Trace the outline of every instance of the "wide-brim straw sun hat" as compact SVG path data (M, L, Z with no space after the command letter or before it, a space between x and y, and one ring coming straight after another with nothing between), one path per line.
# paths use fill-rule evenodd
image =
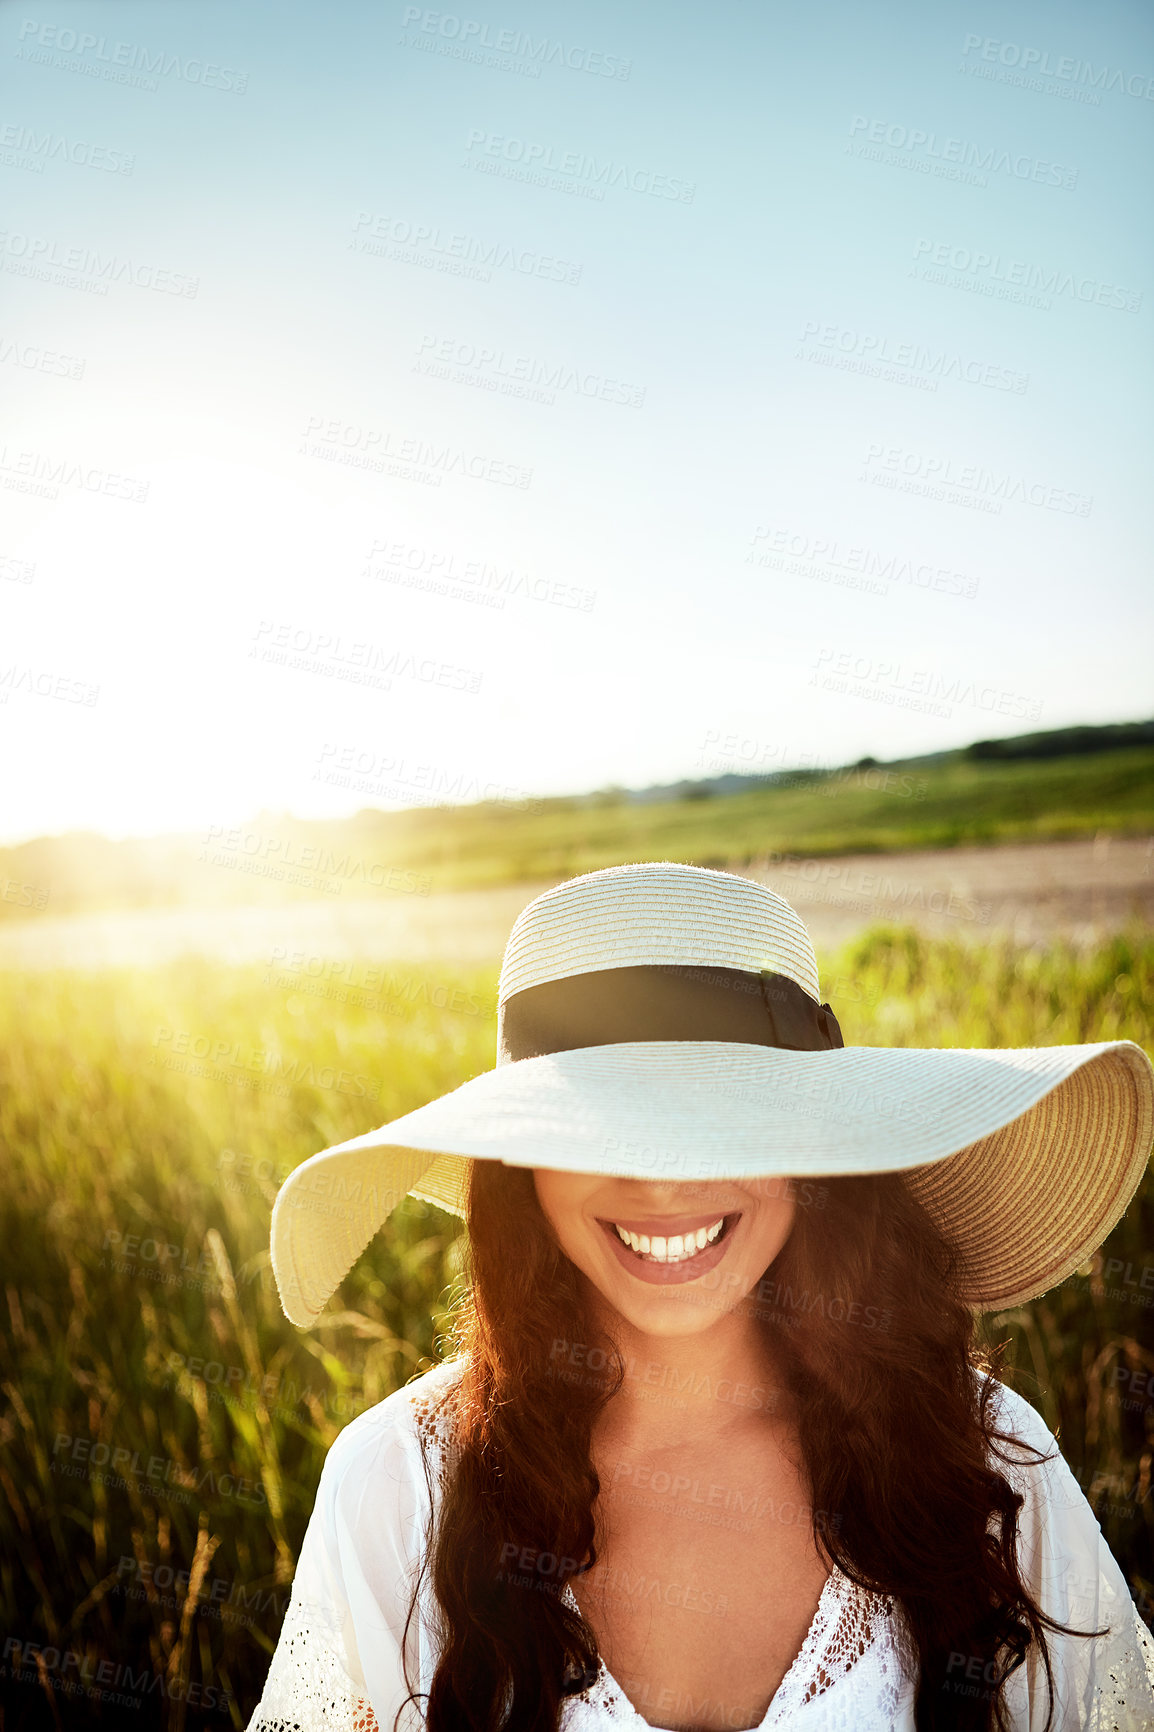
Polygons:
M814 947L799 914L769 887L737 875L671 861L609 867L564 881L529 903L512 926L499 979L496 1067L398 1119L307 1158L282 1184L271 1216L271 1258L283 1309L297 1326L309 1327L394 1208L409 1194L463 1216L471 1161L636 1179L745 1182L778 1176L811 1179L897 1172L961 1254L964 1299L976 1313L1004 1309L1043 1294L1083 1265L1119 1220L1142 1179L1154 1134L1154 1066L1131 1040L1020 1049L940 1049L845 1046L832 1008L821 1003Z

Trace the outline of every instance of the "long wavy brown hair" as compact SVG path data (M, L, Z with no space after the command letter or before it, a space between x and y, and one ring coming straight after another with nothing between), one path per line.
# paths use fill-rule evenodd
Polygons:
M1048 1617L1032 1599L1015 1562L1016 1516L1023 1500L990 1462L1010 1435L993 1427L991 1375L999 1356L975 1348L973 1314L959 1297L957 1256L898 1174L828 1179L823 1208L798 1207L790 1237L758 1289L760 1326L774 1331L773 1352L795 1404L818 1553L861 1587L897 1599L904 1618L903 1653L918 1677L915 1718L919 1732L1006 1732L1002 1684L1037 1642L1053 1709L1053 1677L1044 1629L1080 1635ZM596 1562L598 1477L590 1455L595 1419L624 1380L621 1352L592 1316L583 1279L558 1244L538 1202L531 1170L474 1161L468 1198L469 1280L453 1327L464 1365L451 1395L454 1462L426 1559L441 1614L443 1640L425 1711L430 1732L555 1732L563 1699L593 1682L600 1664L594 1633L562 1593L564 1582ZM602 1372L564 1373L557 1346L577 1341ZM539 1563L528 1577L517 1567L523 1554Z

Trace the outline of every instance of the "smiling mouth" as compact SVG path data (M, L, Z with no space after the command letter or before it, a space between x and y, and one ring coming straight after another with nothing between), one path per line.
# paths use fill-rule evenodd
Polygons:
M653 1230L659 1223L644 1223L651 1231L641 1232L615 1221L600 1220L600 1224L641 1262L669 1265L687 1264L702 1254L729 1234L741 1214L735 1213L720 1216L693 1229L663 1235Z

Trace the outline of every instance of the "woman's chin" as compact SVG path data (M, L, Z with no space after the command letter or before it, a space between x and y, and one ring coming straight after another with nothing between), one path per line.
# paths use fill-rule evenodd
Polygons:
M728 1284L723 1287L711 1287L693 1283L658 1285L646 1285L610 1271L596 1280L585 1276L596 1301L616 1318L640 1332L666 1338L684 1338L705 1332L739 1308L745 1295L744 1288Z

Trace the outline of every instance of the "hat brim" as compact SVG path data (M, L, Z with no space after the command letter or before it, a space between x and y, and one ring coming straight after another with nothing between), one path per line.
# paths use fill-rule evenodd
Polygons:
M310 1326L375 1233L407 1193L463 1215L469 1163L475 1158L583 1174L704 1181L907 1172L911 1189L963 1254L965 1299L978 1312L1011 1307L1047 1291L1083 1264L1121 1217L1142 1178L1154 1136L1154 1068L1141 1048L1129 1041L1028 1049L937 1049L850 1047L814 1053L716 1041L647 1041L560 1051L500 1065L387 1125L311 1156L289 1175L278 1194L272 1215L272 1262L285 1314L300 1327Z

